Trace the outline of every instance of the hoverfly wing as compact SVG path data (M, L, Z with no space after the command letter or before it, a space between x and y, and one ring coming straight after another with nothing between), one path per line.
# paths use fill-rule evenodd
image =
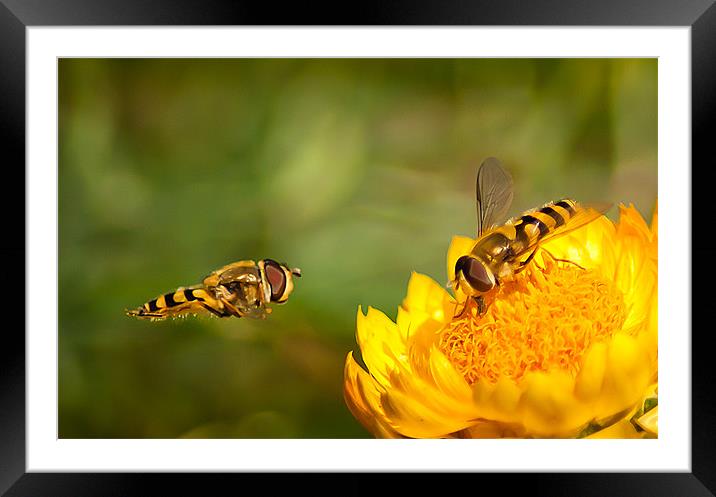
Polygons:
M552 230L544 236L539 238L532 246L550 241L572 232L597 219L608 211L614 204L602 201L598 203L575 203L575 212L565 224Z
M493 156L483 161L477 173L476 188L477 218L477 237L481 235L504 218L513 200L513 182L511 176L503 167L500 161Z
M251 260L245 260L243 261L233 262L213 271L208 275L203 278L203 285L209 288L215 287L222 282L231 280L240 281L248 283L258 281L258 273L255 262Z

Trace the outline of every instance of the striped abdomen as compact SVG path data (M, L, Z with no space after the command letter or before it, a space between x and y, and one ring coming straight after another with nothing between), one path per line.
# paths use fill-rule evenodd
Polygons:
M559 228L564 227L576 213L577 206L574 201L568 199L564 199L559 201L550 203L541 208L521 216L513 223L514 233L514 240L519 247L515 247L516 251L523 251L534 246L542 239Z
M128 316L154 319L158 319L185 314L201 312L206 309L212 311L216 306L216 300L203 288L196 287L194 288L180 288L173 292L165 294L147 302L142 306L134 310L126 311Z

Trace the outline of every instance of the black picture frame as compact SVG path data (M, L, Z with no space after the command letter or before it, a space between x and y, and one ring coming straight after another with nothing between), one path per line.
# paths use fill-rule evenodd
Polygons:
M293 7L254 2L231 2L108 0L0 0L0 123L5 191L5 234L0 249L4 263L2 267L4 302L14 302L15 312L8 312L0 349L0 492L10 496L39 495L145 495L176 493L221 493L208 488L228 482L227 493L236 493L260 482L264 493L291 481L319 491L322 474L139 474L27 473L25 461L25 333L25 312L20 312L18 301L23 295L25 275L18 260L26 261L25 218L18 213L25 208L25 84L26 28L33 26L182 25L424 25L681 26L691 27L692 153L692 175L698 170L701 180L693 183L692 206L682 206L692 212L692 227L709 226L708 193L698 194L698 189L713 184L712 132L716 119L716 7L713 0L652 1L648 0L544 0L462 1L386 2L334 3L335 7L297 3ZM406 475L395 482L402 493L424 487L428 475L447 492L446 484L501 485L516 491L526 489L533 494L545 495L706 496L716 492L716 411L713 400L715 392L711 363L710 328L692 327L692 407L691 473L559 473ZM716 249L708 237L683 240L699 272L693 283L707 282L714 271L708 266ZM387 475L347 473L337 490L363 494L388 483ZM693 285L693 310L708 308L709 292ZM21 316L21 326L10 325L9 315ZM691 271L684 261L672 261ZM689 330L664 330L671 334Z

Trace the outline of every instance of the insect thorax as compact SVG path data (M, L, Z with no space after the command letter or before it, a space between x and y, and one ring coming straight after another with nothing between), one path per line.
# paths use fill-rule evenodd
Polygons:
M495 264L499 264L509 257L512 251L511 246L512 241L503 233L499 229L484 236L478 240L472 251L472 255L481 260L489 267Z
M251 281L233 281L220 284L215 289L216 295L241 308L260 306L262 299L262 290L260 280L253 280Z

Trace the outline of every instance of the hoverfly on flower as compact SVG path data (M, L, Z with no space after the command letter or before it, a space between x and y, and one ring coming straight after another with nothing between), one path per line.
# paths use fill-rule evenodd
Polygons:
M496 158L487 158L478 169L476 185L477 223L477 240L470 253L459 258L456 263L454 286L476 301L480 315L484 314L486 307L484 298L498 288L502 282L508 281L527 267L544 242L566 234L595 220L608 210L611 204L595 205L584 205L568 198L551 202L509 220L501 225L497 224L510 207L513 197L513 186L511 177Z
M297 268L289 268L287 264L282 264L270 259L264 259L257 263L251 260L235 262L214 271L203 280L202 284L186 288L181 287L174 291L160 296L135 309L126 311L127 316L153 320L161 320L166 318L208 312L218 317L247 317L264 319L272 310L267 303L285 304L294 287L293 276L300 277L302 272Z
M620 204L617 223L600 214L607 210L567 200L550 203L497 226L512 198L512 180L496 159L488 159L480 168L477 181L478 237L453 236L446 253L447 280L453 282L454 296L429 276L413 271L395 319L370 306L366 315L359 305L355 327L358 350L347 353L344 376L344 398L353 415L373 436L390 438L658 438L658 218L656 205L650 226L633 205Z

